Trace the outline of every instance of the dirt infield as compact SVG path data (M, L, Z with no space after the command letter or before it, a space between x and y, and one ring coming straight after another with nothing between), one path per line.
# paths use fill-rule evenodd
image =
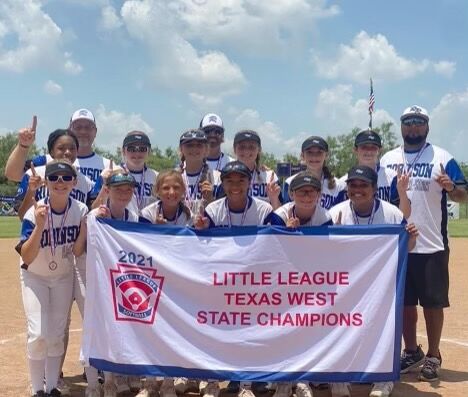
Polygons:
M468 395L468 276L465 257L468 250L468 239L451 239L451 308L446 311L445 324L441 348L443 356L443 369L441 373L442 380L435 385L417 381L417 372L402 376L402 382L397 385L392 396L397 397L416 397L420 396L435 397L440 396L459 397ZM3 239L0 243L0 256L5 274L0 280L0 316L1 320L0 337L0 382L2 389L1 396L24 397L29 396L28 387L29 382L25 351L26 326L21 298L18 265L18 256L12 249L17 240ZM79 365L78 358L81 329L81 323L79 314L74 306L73 310L69 349L64 367L65 379L72 388L72 396L83 396L85 384L82 378L82 369ZM352 397L366 397L371 389L369 385L358 385L353 387ZM427 341L424 336L423 317L419 323L419 340L423 347L427 346ZM314 391L314 397L331 396L328 390ZM236 395L224 393L224 397Z

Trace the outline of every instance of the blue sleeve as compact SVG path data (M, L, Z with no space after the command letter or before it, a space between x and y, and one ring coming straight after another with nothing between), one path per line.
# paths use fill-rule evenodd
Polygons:
M395 176L392 181L390 188L390 203L396 206L399 206L400 201L399 194L397 188L397 176Z
M273 227L273 225L278 226L286 226L286 224L282 218L280 216L273 212L270 217L270 223Z
M23 201L26 192L28 188L29 180L29 176L28 174L24 174L20 182L15 196L15 200L16 202Z
M90 197L93 199L95 199L98 195L103 185L103 180L102 176L99 176L95 182L94 186L90 193Z
M152 222L148 219L140 215L138 221L138 222L148 224L152 224Z
M22 222L20 240L22 241L26 241L30 236L35 226L35 225L32 221L25 219Z
M271 212L266 216L264 220L263 225L267 225L271 223L272 216L274 213L273 211Z
M36 167L44 165L46 165L46 159L47 159L45 155L36 155L38 156L34 156L31 160L32 164Z
M459 166L455 159L451 158L453 159L449 160L445 168L445 171L447 174L451 179L457 186L466 186L467 182L463 173L463 172Z
M289 195L289 185L286 181L284 184L282 195L283 199L283 204L287 203L291 201L291 199Z

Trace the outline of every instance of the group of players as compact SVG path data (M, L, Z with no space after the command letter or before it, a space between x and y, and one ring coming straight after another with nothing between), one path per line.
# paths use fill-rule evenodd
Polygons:
M18 189L18 213L22 221L21 239L16 248L20 255L22 295L27 322L27 353L33 397L65 395L68 390L60 375L68 338L71 305L74 299L83 316L86 285L86 217L90 215L127 221L206 228L272 224L294 228L337 224L358 225L381 224L405 224L410 237L403 326L404 349L401 358L401 373L421 367L419 378L426 381L437 381L442 361L439 348L443 324L443 309L448 306L448 276L447 199L464 202L468 197L465 177L453 157L444 150L427 142L429 115L423 107L411 106L401 114L402 145L380 157L382 145L380 136L372 130L364 130L356 136L354 149L358 162L346 175L339 179L327 168L328 144L321 136L311 136L302 143L301 158L307 169L286 179L283 190L274 171L260 163L262 145L260 135L251 129L235 133L233 148L234 159L220 150L225 137L223 122L218 115L211 113L203 117L198 128L185 131L179 138L180 165L175 169L158 172L145 165L151 150L150 138L143 131L131 131L124 138L122 148L122 164L117 165L94 152L93 145L97 130L95 118L88 109L80 109L73 113L68 128L56 130L49 135L47 143L48 155L28 159L29 150L35 139L37 119L33 118L31 127L20 130L18 142L7 162L5 173L10 180L21 182ZM139 387L138 397L152 396L159 389L160 397L175 397L193 383L184 378L165 378L161 383L155 378L142 379L106 373L103 388L99 385L97 369L86 367L87 388L84 395L110 397L130 387ZM309 384L279 383L274 385L275 397L290 397L294 388L297 397L312 397L313 391ZM425 355L416 339L417 303L423 307L428 339L428 349ZM240 397L251 397L265 385L245 382L230 382L229 389L238 391ZM199 382L200 391L207 397L217 397L220 389L217 380ZM370 397L389 396L393 388L392 381L373 384ZM330 385L332 397L351 396L350 384L335 383Z

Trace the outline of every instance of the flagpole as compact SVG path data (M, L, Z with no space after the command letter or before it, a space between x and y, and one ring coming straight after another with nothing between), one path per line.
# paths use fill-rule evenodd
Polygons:
M373 121L372 117L374 109L375 99L374 93L373 90L373 82L371 77L370 80L370 85L369 104L368 110L369 114L369 130L373 129L372 128L372 121Z

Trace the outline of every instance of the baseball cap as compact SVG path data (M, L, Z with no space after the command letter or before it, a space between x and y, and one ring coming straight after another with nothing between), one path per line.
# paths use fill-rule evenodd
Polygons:
M125 147L131 145L138 145L151 146L151 144L149 138L145 133L138 131L134 132L132 132L128 134L127 135L124 139L123 143L123 147Z
M239 161L233 161L228 163L222 168L221 173L221 179L223 179L230 174L234 173L238 173L248 177L250 180L252 176L252 174L249 168L243 163Z
M257 132L252 130L243 130L238 132L237 132L234 138L234 145L243 141L250 140L252 140L261 145L261 140Z
M318 136L312 136L308 138L302 143L302 149L301 147L302 152L312 147L316 147L323 150L328 152L328 143L322 138Z
M199 126L201 129L218 128L224 131L224 127L222 119L217 115L213 113L207 113L202 119Z
M314 176L308 172L299 172L293 179L290 184L289 189L290 191L294 191L300 188L308 186L312 187L316 189L321 190L321 181Z
M355 147L366 144L372 144L378 146L379 148L382 147L381 139L379 135L375 131L371 130L364 130L357 134L354 145L355 145Z
M75 167L69 162L65 160L56 160L50 162L46 164L45 173L45 177L47 178L49 176L57 174L73 175L76 178L77 174Z
M133 186L136 186L137 184L133 176L128 173L119 172L112 174L107 180L106 185L111 186L117 186L122 185L129 184Z
M186 143L190 141L202 141L207 142L207 139L204 131L200 129L191 129L186 131L181 135L180 140L180 144Z
M372 184L376 184L377 182L377 174L375 170L367 166L361 165L357 166L355 166L350 169L348 173L348 176L346 182L347 183L352 180L356 180L356 179L364 181Z
M428 113L426 109L417 105L412 105L414 106L407 107L403 112L400 118L400 122L409 117L418 117L423 119L427 122L429 122L429 117Z
M83 119L91 121L94 125L95 123L96 125L95 118L92 112L87 109L83 108L75 111L71 117L70 122L70 124L77 120L82 119Z

